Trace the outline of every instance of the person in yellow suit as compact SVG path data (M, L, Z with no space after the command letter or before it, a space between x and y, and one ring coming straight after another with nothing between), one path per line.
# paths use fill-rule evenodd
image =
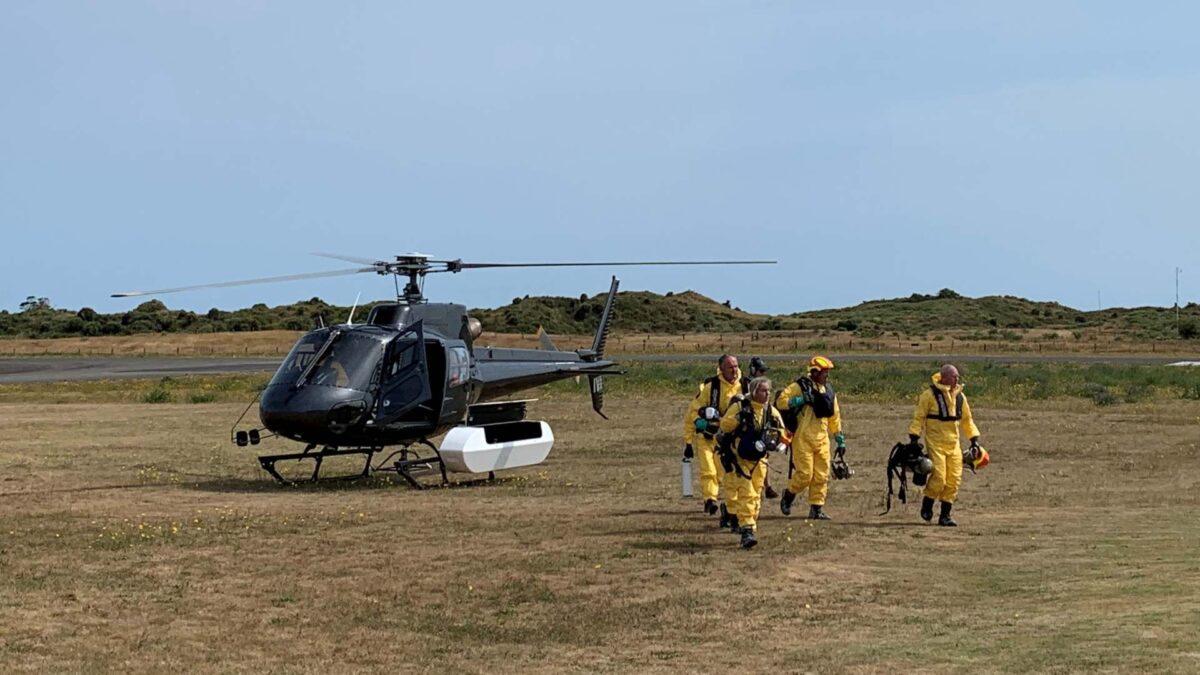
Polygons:
M759 377L751 380L748 386L749 396L728 409L720 421L721 441L727 457L731 455L732 462L727 472L727 500L736 505L736 514L740 528L741 546L749 550L757 544L756 534L763 484L768 468L768 453L784 449L780 439L784 421L770 403L772 385L768 378Z
M759 356L753 356L750 360L750 378L763 377L768 377L768 367L765 361ZM770 483L770 476L769 471L764 481L763 498L769 500L778 498L779 496Z
M974 422L970 406L963 393L957 368L948 363L932 376L932 385L920 393L909 429L910 441L916 441L924 433L928 455L934 467L926 485L920 515L927 522L932 521L934 501L940 500L941 504L938 526L957 527L951 515L962 477L963 455L960 444L960 431L970 439L970 449L973 455L981 454L979 443L980 432Z
M724 473L716 451L716 437L721 417L735 400L741 398L745 393L749 379L742 376L737 358L731 355L722 355L719 360L717 374L702 381L696 396L685 411L683 437L685 444L684 457L690 459L694 457L699 465L699 480L706 514L715 515L720 510L722 517L721 527L727 527L731 505L718 503L719 492Z
M808 518L815 520L830 520L823 508L826 500L830 469L830 439L835 440L838 452L845 453L845 440L842 430L840 407L832 386L828 381L829 372L834 366L830 359L817 355L810 360L808 375L799 379L780 392L775 403L777 409L788 412L788 417L794 416L797 422L792 439L792 472L790 481L780 500L780 510L785 515L790 515L794 499L807 489L810 508Z

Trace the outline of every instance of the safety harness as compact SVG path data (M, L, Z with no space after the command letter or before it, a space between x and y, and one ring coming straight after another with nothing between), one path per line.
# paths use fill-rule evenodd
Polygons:
M725 411L720 408L720 396L722 379L719 375L715 375L704 380L704 383L708 384L710 388L710 393L708 407L714 408L722 417ZM739 381L742 396L747 395L750 378L742 376ZM715 433L710 433L704 430L702 434L705 438L711 440L715 437Z
M965 398L960 390L955 397L955 411L954 415L950 415L945 394L936 384L931 384L931 390L939 412L936 415L932 414L927 415L926 418L944 422L949 422L961 420Z
M757 466L767 454L767 449L778 442L778 431L768 403L763 405L763 423L761 429L756 429L754 412L750 399L743 398L740 403L741 408L738 414L739 424L735 432L724 436L719 447L721 461L726 472L733 472L742 478L749 480ZM749 475L742 469L738 458L754 462ZM736 452L733 446L735 439L737 443Z
M790 407L780 413L786 429L794 433L798 427L803 410L805 406L810 407L815 417L820 418L831 418L834 413L835 393L831 384L825 384L825 391L821 392L819 386L807 376L802 376L794 382L800 387L806 403L794 409Z

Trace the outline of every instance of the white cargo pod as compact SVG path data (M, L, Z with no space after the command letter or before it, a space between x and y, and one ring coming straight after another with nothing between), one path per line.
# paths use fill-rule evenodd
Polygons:
M539 464L545 460L554 442L553 432L546 422L525 420L477 426L459 426L452 429L446 434L439 449L443 464L448 471L467 473L482 473Z

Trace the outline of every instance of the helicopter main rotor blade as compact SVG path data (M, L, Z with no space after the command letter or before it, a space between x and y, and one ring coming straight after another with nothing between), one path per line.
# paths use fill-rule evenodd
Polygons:
M544 267L618 266L683 265L742 265L777 264L774 260L710 261L649 261L631 262L627 261L607 262L576 262L554 263L469 263L456 260L452 261L429 261L442 263L447 265L447 271L454 272L465 269L498 268Z
M383 261L372 260L367 258L322 252L312 252L311 255L365 265L375 265Z
M269 277L195 285L191 286L143 291L133 291L113 293L110 297L130 297L155 295L208 288L219 288L246 285L291 281L296 280L347 275L378 271L375 267L360 268Z

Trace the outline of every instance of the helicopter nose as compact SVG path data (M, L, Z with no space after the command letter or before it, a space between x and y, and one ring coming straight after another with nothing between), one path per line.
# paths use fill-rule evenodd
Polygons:
M360 422L369 406L364 393L354 390L329 387L303 387L295 390L285 387L269 387L260 398L260 419L265 427L282 436L308 442L336 442L336 436L343 433Z

